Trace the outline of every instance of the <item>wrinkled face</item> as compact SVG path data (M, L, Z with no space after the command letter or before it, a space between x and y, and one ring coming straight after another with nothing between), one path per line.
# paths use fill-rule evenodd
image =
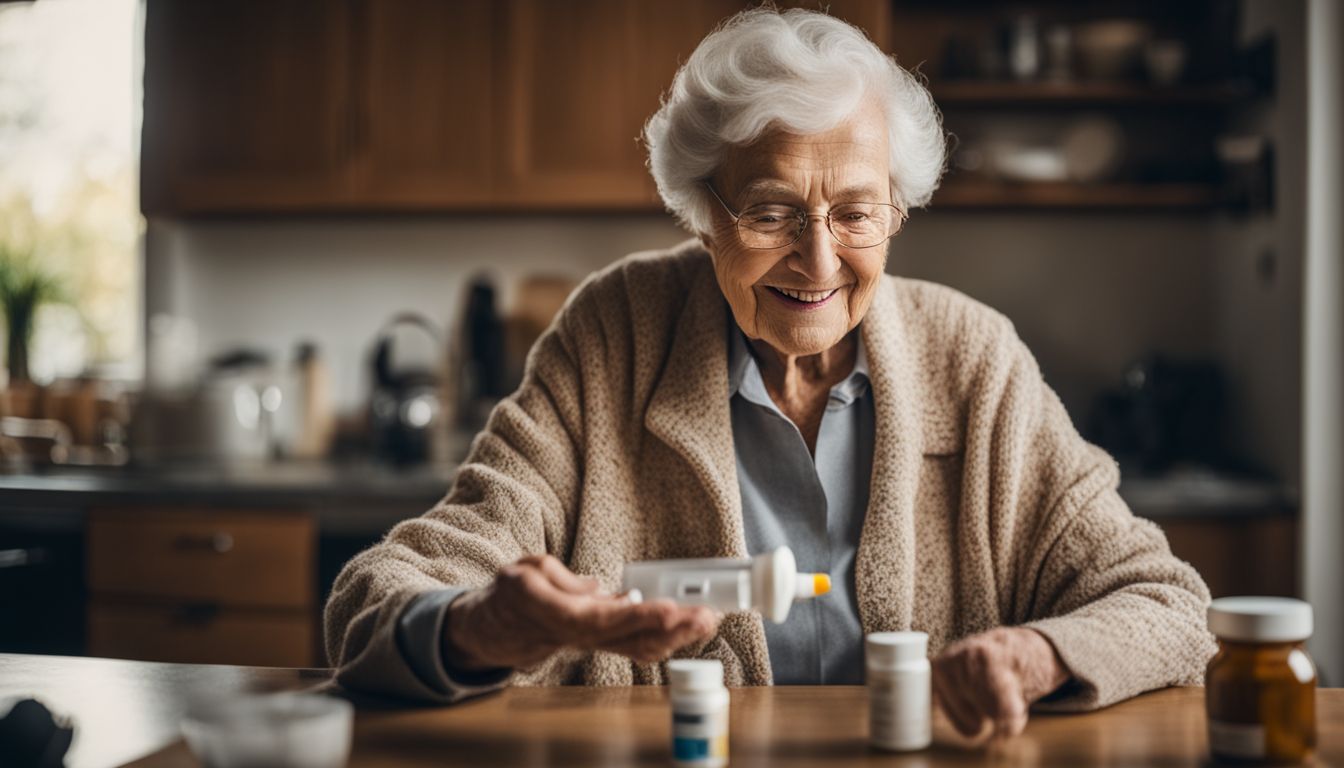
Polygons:
M768 250L747 249L738 238L732 216L716 203L712 231L702 238L713 257L717 279L739 326L749 338L763 340L784 355L813 355L832 347L858 325L870 306L885 265L887 243L864 249L847 248L834 240L823 216L811 217L800 239L789 246ZM819 215L842 203L892 203L888 175L888 146L885 119L876 108L868 108L826 133L805 136L781 132L769 132L753 144L732 149L712 183L729 207L738 212L761 203L787 204Z

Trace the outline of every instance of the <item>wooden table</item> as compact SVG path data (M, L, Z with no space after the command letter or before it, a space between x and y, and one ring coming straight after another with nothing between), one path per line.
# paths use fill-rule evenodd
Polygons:
M1064 716L1035 715L1023 736L974 751L939 745L920 753L896 755L872 751L866 743L866 693L860 687L783 687L732 689L731 766L920 766L1034 764L1068 765L1205 765L1207 757L1202 688L1157 691L1094 714ZM652 688L607 689L553 688L511 690L449 708L359 708L350 766L669 766L669 712L664 690ZM112 660L0 654L0 697L34 695L59 712L75 717L78 734L66 764L72 768L112 766L134 759L137 768L198 765L177 737L177 725L186 702L203 691L217 696L244 690L300 689L325 684L327 671L163 664ZM1344 765L1344 688L1318 692L1319 765Z

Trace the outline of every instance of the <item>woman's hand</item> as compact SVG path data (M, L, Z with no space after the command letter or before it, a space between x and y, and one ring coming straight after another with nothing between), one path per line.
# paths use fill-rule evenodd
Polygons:
M1041 634L1031 629L1003 627L962 639L946 648L933 662L933 688L935 699L957 730L966 737L981 736L988 722L994 736L1013 736L1022 732L1027 722L1029 705L1054 691L1068 680L1069 674L1050 642Z
M551 555L525 557L501 570L492 585L463 594L450 605L442 638L442 653L452 666L467 671L506 667L525 667L541 662L562 647L611 651L644 663L662 660L686 645L711 638L717 630L720 616L707 607L682 607L664 599L636 605L624 597L604 593L595 579L577 576Z

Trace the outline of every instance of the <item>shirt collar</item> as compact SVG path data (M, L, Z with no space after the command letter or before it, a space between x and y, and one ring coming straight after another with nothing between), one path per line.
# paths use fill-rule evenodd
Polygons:
M728 348L728 368L729 398L739 394L751 402L777 410L764 385L757 362L751 352L745 336L730 315L730 338ZM857 351L853 370L846 378L831 388L828 407L845 407L862 397L867 391L869 384L869 364L862 333L856 333Z

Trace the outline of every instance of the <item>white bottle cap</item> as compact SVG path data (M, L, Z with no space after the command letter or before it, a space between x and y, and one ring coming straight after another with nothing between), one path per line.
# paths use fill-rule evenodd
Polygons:
M811 598L821 596L829 593L831 589L831 581L829 575L824 573L800 573L795 575L795 600Z
M673 691L710 690L723 687L723 669L722 662L715 660L674 659L668 662L669 683Z
M753 601L767 619L778 624L786 620L796 596L795 580L797 576L795 556L787 546L781 546L771 552L756 556L752 562L752 577Z
M928 636L925 632L913 631L901 631L897 632L880 632L867 634L865 644L867 665L879 668L892 667L926 658Z
M1291 598L1246 596L1214 599L1207 611L1208 628L1217 637L1228 640L1254 642L1292 642L1305 640L1311 636L1313 629L1313 613L1310 603Z

